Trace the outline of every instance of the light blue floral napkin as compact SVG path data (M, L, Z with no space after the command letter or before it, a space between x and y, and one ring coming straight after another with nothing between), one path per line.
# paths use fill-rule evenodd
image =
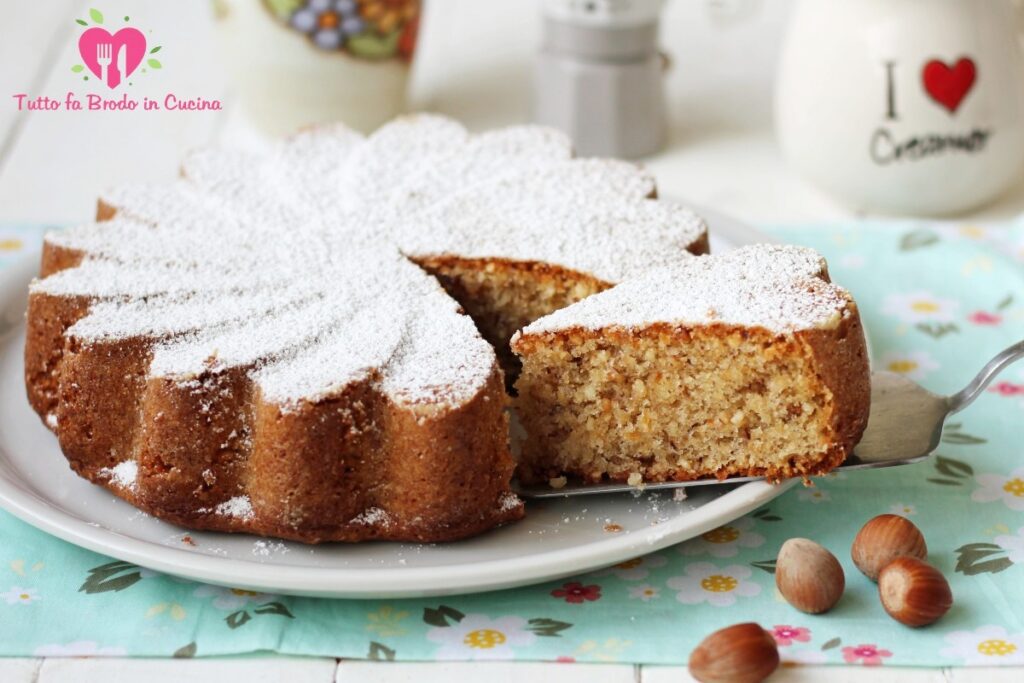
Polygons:
M710 631L740 621L756 621L773 632L786 661L875 666L1024 664L1024 364L1010 368L974 405L948 425L938 454L927 462L903 468L825 477L814 488L795 488L762 509L686 543L594 573L520 589L473 596L378 602L290 598L201 585L166 577L71 546L0 513L0 655L64 655L205 656L269 651L292 654L404 660L514 659L679 664ZM771 229L782 240L816 247L828 257L833 279L854 291L871 338L877 367L906 374L937 392L958 390L991 355L1024 336L1024 225L983 226L909 222ZM849 545L863 521L886 511L908 516L925 531L932 562L949 577L956 602L943 621L914 631L889 620L878 603L875 586L860 575L849 560ZM781 543L791 536L808 536L832 549L847 569L847 590L838 607L825 616L810 616L791 609L774 591L773 560ZM0 266L39 240L40 228L0 228Z

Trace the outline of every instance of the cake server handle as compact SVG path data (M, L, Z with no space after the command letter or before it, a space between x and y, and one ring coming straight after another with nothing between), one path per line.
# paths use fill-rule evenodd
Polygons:
M1000 372L1011 364L1024 357L1024 339L1005 349L990 360L965 388L947 398L949 414L957 413L965 408L977 398Z

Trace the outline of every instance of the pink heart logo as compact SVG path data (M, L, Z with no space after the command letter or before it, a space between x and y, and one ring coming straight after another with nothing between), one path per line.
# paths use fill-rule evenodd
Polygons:
M83 32L79 40L79 51L85 65L95 76L106 83L111 89L115 88L135 71L145 56L147 43L144 34L136 28L123 28L112 35L106 29L94 27Z

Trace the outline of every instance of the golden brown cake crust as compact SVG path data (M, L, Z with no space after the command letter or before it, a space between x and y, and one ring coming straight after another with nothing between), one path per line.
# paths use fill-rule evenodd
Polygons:
M832 394L831 429L836 446L832 458L825 458L812 474L824 473L843 463L863 435L869 417L871 396L869 363L865 337L856 303L851 299L849 305L850 315L840 320L837 328L829 330L820 329L801 332L796 335L808 349L815 362L820 381Z
M81 347L70 341L64 345L57 371L58 399L43 405L54 408L55 423L51 425L72 468L80 475L107 488L155 517L195 529L252 533L307 542L381 540L424 542L456 540L523 517L523 506L507 489L515 465L507 449L507 420L502 375L496 367L485 389L469 402L453 410L433 413L395 405L367 384L353 386L335 398L285 412L257 397L244 372L234 370L193 388L158 378L145 379L152 340L136 338ZM237 496L246 496L252 512L238 516L218 512L218 504ZM121 462L133 458L139 470L129 486L109 474ZM51 355L35 341L29 341L27 356ZM30 393L43 394L41 382L29 381Z
M229 371L196 389L146 375L151 348L160 339L134 338L83 345L64 333L87 313L92 302L88 297L64 297L35 292L30 295L25 360L26 388L31 405L56 435L73 471L158 518L193 529L250 533L307 542L383 540L439 543L468 537L523 517L524 505L509 490L514 463L508 449L506 398L501 370L495 366L489 381L476 397L455 409L441 411L396 405L364 383L349 387L341 396L288 411L260 399L242 370ZM45 243L40 273L45 276L79 265L85 254ZM137 473L130 486L111 475L114 467L128 459L137 463ZM245 497L251 509L233 515L217 506L234 497ZM101 203L98 214L101 219L114 218L115 210Z

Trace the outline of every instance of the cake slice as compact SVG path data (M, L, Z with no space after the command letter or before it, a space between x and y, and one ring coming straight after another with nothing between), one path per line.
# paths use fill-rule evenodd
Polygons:
M591 482L609 480L633 483L751 475L773 479L822 474L842 463L859 439L869 417L870 387L865 341L855 302L845 290L829 282L825 261L811 249L787 246L751 245L720 256L681 257L676 265L659 268L539 319L514 336L511 346L524 365L517 383L517 409L526 433L518 473L521 482L536 484L568 476Z

